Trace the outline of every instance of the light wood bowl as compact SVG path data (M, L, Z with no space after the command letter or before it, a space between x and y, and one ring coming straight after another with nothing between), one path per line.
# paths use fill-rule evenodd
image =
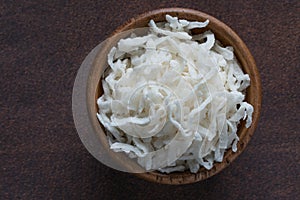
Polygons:
M247 129L244 122L241 123L238 129L238 135L240 139L238 143L238 149L235 153L230 149L225 153L223 162L219 163L215 162L213 168L210 170L201 167L198 173L182 172L167 174L160 173L155 171L154 172L136 173L137 176L152 182L167 184L185 184L192 183L206 179L218 173L230 164L245 148L252 136L257 126L261 107L261 86L260 77L254 60L250 52L244 43L236 33L229 27L217 19L209 15L199 11L182 8L166 8L148 12L131 19L117 29L111 36L100 52L98 52L95 59L91 64L87 86L87 101L89 117L94 130L98 135L103 144L104 148L109 149L106 139L104 130L96 118L96 113L98 110L96 103L97 98L102 95L101 75L107 66L106 59L108 50L115 45L118 39L115 36L120 33L128 30L143 27L147 27L148 22L152 19L157 22L160 21L165 21L165 15L167 14L192 21L204 21L209 18L210 23L206 29L210 29L221 43L226 46L233 46L235 54L241 64L243 71L249 75L252 83L246 92L246 101L253 105L254 109L252 126ZM116 161L118 164L131 168L131 164L128 164L128 159L125 154L117 155L108 150L107 150Z

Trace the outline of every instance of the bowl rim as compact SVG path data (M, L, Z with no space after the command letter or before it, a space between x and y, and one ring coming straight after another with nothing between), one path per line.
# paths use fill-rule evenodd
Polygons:
M257 126L260 113L262 97L260 76L253 57L246 45L242 40L229 26L212 16L200 11L187 8L179 8L162 8L146 12L130 19L120 26L111 34L111 38L117 34L134 28L138 28L140 24L143 24L151 19L156 21L167 14L168 14L189 20L193 19L198 20L209 19L210 22L208 28L211 29L214 27L219 29L231 40L234 47L236 57L240 61L241 58L246 61L240 62L243 71L249 74L251 80L251 84L246 93L246 100L250 95L254 110L252 118L253 119L252 124L247 130L241 121L241 129L238 129L239 137L243 135L238 143L238 150L234 154L230 148L224 155L224 159L221 163L214 162L214 166L211 170L207 170L202 167L200 169L197 173L183 172L177 172L168 174L152 171L154 172L136 173L135 175L146 180L153 182L165 184L188 184L204 180L220 172L224 169L241 154L249 142ZM86 101L90 101L95 98L91 98ZM213 31L216 35L221 33L216 33ZM97 116L89 116L92 118ZM97 88L100 85L99 82ZM185 17L180 17L184 15Z

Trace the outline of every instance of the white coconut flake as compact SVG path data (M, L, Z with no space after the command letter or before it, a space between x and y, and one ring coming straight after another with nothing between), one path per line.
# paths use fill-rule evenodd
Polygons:
M209 22L208 18L205 22L189 22L189 25L188 23L187 29L202 28L206 27L209 23Z
M106 71L102 81L103 95L96 101L99 109L97 116L102 125L106 128L108 141L111 149L117 152L126 152L130 158L136 158L138 163L147 170L157 170L163 173L188 170L195 174L202 167L210 170L216 162L222 162L225 151L231 148L233 152L237 151L239 138L237 134L237 127L241 120L246 120L246 128L251 127L253 107L245 101L245 90L250 84L250 78L248 74L244 74L234 54L232 46L224 47L215 37L213 32L207 31L202 34L192 36L190 29L206 27L210 21L198 22L193 22L166 15L166 22L155 23L152 19L149 23L150 29L146 36L138 36L132 33L129 38L121 39L116 46L112 48L108 55L108 62L110 69Z

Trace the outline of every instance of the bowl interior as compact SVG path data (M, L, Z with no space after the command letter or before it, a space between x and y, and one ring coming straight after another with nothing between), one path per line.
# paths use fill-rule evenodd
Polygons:
M235 153L230 149L228 149L223 158L223 162L219 163L215 162L213 168L210 170L201 167L199 171L195 174L188 172L180 172L168 174L165 174L157 172L137 173L136 175L147 180L160 183L169 184L185 184L200 181L212 176L219 172L231 163L245 148L254 132L257 125L260 112L261 102L261 89L259 73L258 73L254 59L244 43L235 32L222 22L211 16L201 12L189 9L177 8L168 8L153 11L140 15L130 20L116 30L107 41L101 51L98 53L96 58L92 65L89 75L87 93L87 100L90 116L89 116L95 130L103 143L104 146L109 149L105 136L104 129L97 119L95 114L98 111L97 100L103 93L101 81L101 75L107 67L107 53L117 42L120 37L119 33L136 28L147 27L149 21L152 19L157 22L161 21L165 21L165 15L167 14L191 21L204 21L208 18L210 22L206 29L202 30L197 29L193 30L195 34L207 30L211 30L215 35L216 39L226 46L231 46L234 48L234 52L242 67L242 70L250 76L251 84L247 89L246 94L246 101L250 103L254 108L252 125L247 129L244 122L240 123L237 133L240 139L238 143L238 149ZM112 157L113 157L122 165L132 168L136 168L135 164L130 162L125 154L115 153L110 152Z

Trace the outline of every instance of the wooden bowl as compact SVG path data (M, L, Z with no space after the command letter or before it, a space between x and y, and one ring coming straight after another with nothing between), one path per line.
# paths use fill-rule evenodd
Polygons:
M94 60L84 64L86 65L90 65L87 81L86 98L86 104L88 112L88 118L93 130L101 141L103 146L101 150L107 153L119 164L132 169L131 163L129 165L127 155L114 153L108 150L109 148L103 127L101 126L96 117L97 109L96 101L102 94L101 76L106 67L108 66L106 60L108 50L115 45L119 38L115 37L120 33L132 29L143 27L147 27L149 21L152 19L157 22L160 21L165 21L165 15L167 14L192 21L204 21L208 18L210 22L207 28L211 30L215 35L215 36L224 46L233 46L235 54L241 65L244 72L250 75L251 83L246 92L246 101L253 105L254 109L252 125L247 129L244 122L241 123L238 129L238 135L240 139L238 143L238 148L237 152L232 152L232 150L228 149L224 156L223 162L220 163L216 162L211 170L206 170L205 168L201 167L198 173L182 172L168 174L164 174L156 171L152 172L136 173L137 176L152 182L167 184L185 184L192 183L209 178L222 170L230 164L245 148L254 132L257 125L261 106L261 88L260 77L253 57L244 43L234 31L222 22L211 16L202 12L194 10L182 8L166 8L148 12L131 19L117 29L116 30L98 52L94 53Z

